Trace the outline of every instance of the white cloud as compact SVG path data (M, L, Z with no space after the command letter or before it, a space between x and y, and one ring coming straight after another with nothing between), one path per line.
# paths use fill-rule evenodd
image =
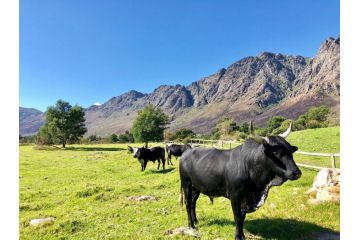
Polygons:
M96 106L98 106L103 105L101 103L97 102L93 104Z

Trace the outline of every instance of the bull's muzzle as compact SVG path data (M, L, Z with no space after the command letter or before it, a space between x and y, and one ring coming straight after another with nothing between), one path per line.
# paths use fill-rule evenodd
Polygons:
M300 178L302 174L302 172L298 169L290 173L290 176L289 174L288 179L292 180L296 180Z

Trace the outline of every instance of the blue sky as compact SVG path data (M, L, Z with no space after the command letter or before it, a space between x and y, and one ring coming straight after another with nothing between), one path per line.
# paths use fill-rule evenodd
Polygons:
M256 55L264 51L276 52L313 57L323 41L330 36L336 37L340 34L339 10L339 0L302 0L220 1L202 0L124 1L114 0L98 1L72 0L51 1L47 0L27 1L20 0L20 105L24 107L33 107L43 111L50 105L54 105L57 99L63 99L71 103L87 107L97 102L103 103L112 97L133 89L147 94L162 84L172 85L179 84L187 85L237 61L246 56Z

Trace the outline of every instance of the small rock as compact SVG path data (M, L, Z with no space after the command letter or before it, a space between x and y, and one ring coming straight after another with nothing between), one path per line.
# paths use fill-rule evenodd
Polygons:
M42 225L42 226L46 225L46 226L54 223L55 219L52 217L47 217L49 218L33 219L31 220L29 224L32 226Z
M144 201L148 200L153 201L157 200L157 198L153 196L148 195L144 195L142 196L137 196L139 197L134 196L128 197L128 200L135 201L139 201L137 202Z
M274 209L276 208L276 205L272 203L270 203L269 206Z
M199 234L195 229L189 228L182 227L175 229L166 231L165 234L166 235L172 236L180 234L183 235L187 235L192 236L197 238L198 236L199 238Z
M338 169L330 168L325 168L318 172L317 176L315 178L313 183L313 187L307 191L307 194L309 194L311 198L315 198L316 201L312 200L311 201L312 203L329 202L339 202L340 200L340 170Z
M339 194L330 192L325 189L320 189L322 190L318 190L316 198L317 201L324 202L339 202Z

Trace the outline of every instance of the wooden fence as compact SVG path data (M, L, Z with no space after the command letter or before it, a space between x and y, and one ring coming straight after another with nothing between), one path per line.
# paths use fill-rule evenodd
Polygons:
M230 141L215 140L195 139L190 139L190 144L193 145L200 145L206 147L215 147L223 149L232 149L232 147L236 147L244 142ZM299 151L296 151L297 154L313 156L330 157L331 161L332 168L337 168L336 159L336 157L340 157L340 153L315 153ZM324 168L325 167L320 167L318 166L305 164L301 163L297 163L297 165L302 167L319 170Z

